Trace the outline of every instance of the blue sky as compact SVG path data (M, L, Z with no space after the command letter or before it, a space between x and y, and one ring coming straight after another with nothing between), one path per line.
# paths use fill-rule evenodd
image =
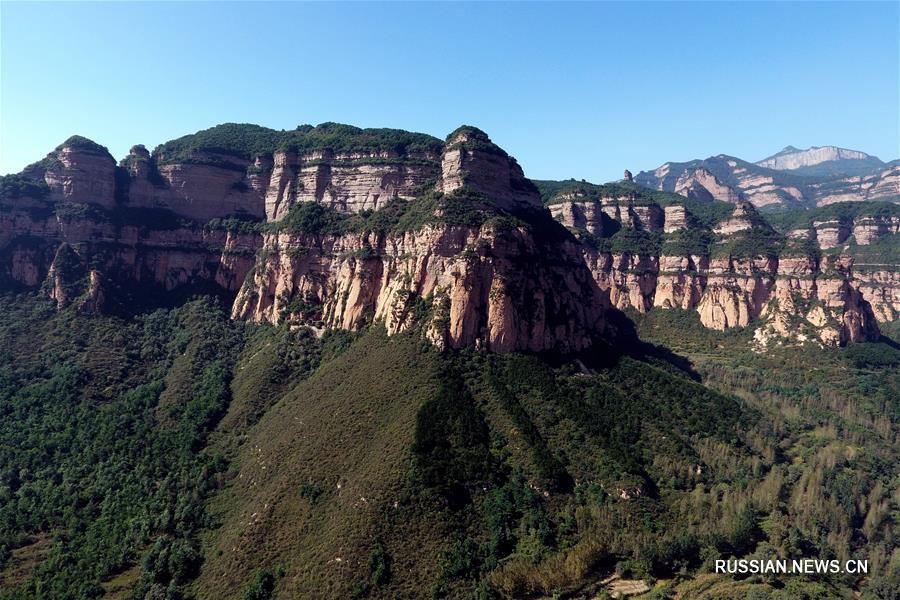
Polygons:
M149 146L223 122L251 122L279 129L330 121L422 131L442 137L462 123L477 125L520 161L530 178L585 178L594 182L620 178L624 167L636 172L672 160L683 160L725 153L756 161L786 146L838 145L874 153L886 161L900 156L900 13L899 3L601 3L597 4L221 3L14 3L0 2L0 173L18 172L74 132L106 145L120 159L135 142Z

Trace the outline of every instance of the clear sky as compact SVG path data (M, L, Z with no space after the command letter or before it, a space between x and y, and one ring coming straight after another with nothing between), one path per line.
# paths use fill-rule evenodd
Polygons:
M444 136L462 123L477 125L518 159L530 178L583 178L596 182L620 178L624 167L636 172L668 161L698 158L724 153L756 161L787 146L836 145L867 151L889 161L900 156L900 3L601 3L597 4L223 3L1 3L0 7L0 173L16 172L76 132L107 146L118 160L136 142L149 146L223 122L251 122L279 129L330 121L373 127L396 127Z

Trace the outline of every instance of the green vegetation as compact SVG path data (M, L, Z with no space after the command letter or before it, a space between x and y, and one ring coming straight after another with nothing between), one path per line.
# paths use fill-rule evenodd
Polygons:
M213 231L218 230L223 230L231 233L246 234L258 233L261 228L261 224L260 220L249 215L235 216L223 218L213 218L204 225L204 229Z
M679 204L690 200L675 193L665 192L645 187L633 182L623 181L610 182L602 184L596 184L581 180L570 179L561 181L545 180L533 180L541 194L543 202L547 205L562 201L562 195L575 193L584 197L589 200L599 200L603 198L633 197L638 200L657 203L661 205Z
M807 210L796 210L773 214L767 216L767 221L778 230L784 232L811 226L815 222L835 222L848 224L857 219L865 217L888 218L900 218L900 205L890 202L865 201L867 202L841 202Z
M448 194L429 192L413 200L395 198L376 211L365 211L353 214L342 213L318 203L304 202L294 204L284 218L277 222L264 226L265 230L325 235L372 232L399 234L418 230L428 225L444 224L478 228L486 224L507 228L524 226L525 222L520 218L496 207L487 196L464 188L460 188Z
M661 250L661 255L674 256L689 256L687 255L701 256L708 255L710 247L715 237L709 230L701 228L685 228L665 235Z
M302 125L291 131L280 131L250 124L227 123L167 142L154 149L154 155L160 164L201 160L215 160L218 166L245 169L224 159L200 158L197 153L214 153L249 160L262 155L270 155L279 150L289 150L299 152L323 151L328 150L337 153L368 152L385 152L401 157L426 154L439 154L443 145L439 139L427 135L392 129L364 129L336 123L324 123L317 126Z
M748 350L749 332L720 333L703 329L695 312L660 311L635 316L643 338L668 346L690 358L708 386L740 396L747 405L759 411L763 418L743 435L751 446L760 449L764 458L760 466L769 472L760 485L748 481L747 489L759 498L772 485L773 502L754 517L762 536L756 544L755 556L827 556L844 560L848 557L869 559L870 578L862 589L862 598L885 598L884 591L897 588L897 569L890 556L895 544L889 497L896 485L897 446L892 441L900 411L900 352L893 343L856 344L836 350L811 347L776 349L761 355ZM746 580L769 598L817 597L844 597L848 586L860 583L848 576L801 578L788 576L783 579L753 578ZM707 581L723 598L747 598L748 589L729 591L730 578L697 578L696 582L678 586L681 593L689 594L700 581Z
M241 325L227 320L221 309L208 300L198 300L173 310L150 313L128 322L106 317L86 318L70 312L56 313L50 304L27 296L0 296L0 338L4 349L0 356L0 541L7 560L27 550L33 538L50 537L53 541L30 571L13 581L4 580L0 598L83 598L101 595L106 578L140 564L140 575L134 583L137 596L179 590L196 575L201 559L197 533L212 524L202 506L225 465L222 457L203 451L206 438L228 407L232 365L241 344Z
M656 204L662 207L677 205L685 207L686 228L669 234L615 227L612 233L606 232L607 237L594 235L584 231L577 232L582 241L601 251L617 253L627 252L644 256L673 255L708 255L717 237L710 232L718 223L730 216L734 209L734 205L726 202L702 202L671 193L651 189L632 182L622 181L598 185L583 181L568 180L564 181L535 181L546 206L565 201L567 196L574 194L584 201L600 201L605 198L625 198L636 206ZM735 243L736 251L744 251L749 249L748 243ZM763 218L758 216L761 227L766 226Z
M150 230L171 230L183 228L193 229L198 227L197 223L182 217L168 209L160 208L117 206L111 209L92 204L66 202L52 205L53 214L65 222L74 222L84 220L102 223L110 223L118 227L130 226ZM232 223L232 219L216 220L216 223Z
M900 265L900 234L889 234L878 238L868 245L859 245L855 241L824 252L834 255L840 254L853 256L854 260L854 270L866 271L876 270L889 265L893 266Z
M37 180L18 174L12 174L8 175L0 176L0 202L26 197L38 199L42 199L49 195L50 190L46 183L43 179Z
M659 592L691 597L704 588L715 598L839 598L857 587L867 600L896 587L888 562L894 545L892 492L899 452L892 442L900 404L900 351L890 344L863 344L836 350L797 348L758 354L749 351L750 330L719 332L701 328L696 313L673 310L632 315L643 338L683 354L689 363L668 356L662 348L637 343L585 353L577 358L492 354L472 349L438 352L415 330L390 337L377 325L360 334L333 331L318 339L311 330L232 323L211 298L121 319L57 311L32 295L0 296L0 538L1 598L89 598L118 586L141 598L408 597L512 598L556 595L578 597L610 573L659 581ZM767 556L868 558L871 576L760 577L737 580L709 573L715 558Z
M274 574L267 570L260 570L253 581L246 589L243 596L244 600L272 600L275 587L276 579Z
M74 135L55 148L58 151L66 147L77 149L82 152L89 153L112 158L107 148L85 137L78 135Z
M476 127L467 125L464 125L459 127L447 136L446 143L459 135L463 134L468 138L464 141L455 145L467 150L472 151L477 151L499 155L505 158L509 158L509 155L501 148L493 143L485 132ZM451 146L447 149L455 147Z
M777 257L785 247L785 237L771 230L760 228L753 228L734 233L726 236L722 236L711 246L711 255L715 257L728 256L739 258Z
M649 256L659 256L661 249L660 235L658 233L650 232L628 228L623 228L614 234L610 239L610 250L616 254L637 254Z
M622 181L597 184L572 179L563 181L533 180L540 192L544 206L564 201L563 196L574 193L583 196L585 200L593 200L598 201L603 198L632 197L636 204L647 203L656 203L663 207L674 205L683 205L699 225L710 228L729 216L734 209L734 204L719 201L705 202L690 199L674 193L661 191L646 187L634 182Z

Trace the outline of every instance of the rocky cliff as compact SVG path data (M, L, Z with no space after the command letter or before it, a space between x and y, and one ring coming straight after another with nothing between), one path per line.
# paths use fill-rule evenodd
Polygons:
M675 197L662 198L670 205L652 210L653 202L638 190L631 198L594 196L581 189L577 193L565 189L549 200L552 214L583 241L583 258L612 306L640 311L676 308L696 311L705 326L716 329L754 326L758 345L813 340L828 346L879 338L877 322L896 319L899 296L896 264L856 264L853 253L874 243L896 244L895 216L882 214L860 215L847 226L847 247L835 250L828 242L828 229L809 227L814 233L798 243L795 237L783 236L774 230L749 202L739 203L726 214L708 216L705 223L690 211L688 199ZM632 219L633 206L640 206L646 214L662 214L662 221ZM612 204L629 207L617 214L603 208ZM877 204L873 211L884 214L885 206ZM703 210L703 202L693 206Z
M514 159L492 143L486 134L472 127L459 128L436 151L433 142L409 133L327 126L293 132L286 146L266 152L237 152L222 139L199 144L193 139L175 140L150 153L136 145L118 167L105 149L87 141L60 146L48 159L4 181L3 213L0 217L3 278L8 286L40 287L62 307L72 304L83 310L102 310L117 288L147 284L166 291L209 283L236 294L233 315L253 321L299 320L313 326L357 329L377 319L393 334L420 323L434 344L451 347L478 345L498 351L574 351L586 348L607 332L604 297L581 258L579 243L542 208L539 194Z
M859 161L865 161L879 165L883 164L880 160L863 152L841 148L835 146L813 147L803 150L789 146L776 154L755 163L762 167L780 170L797 170L824 164L851 161L855 163Z
M450 135L441 158L441 178L427 199L398 201L399 213L390 224L353 226L353 219L341 221L343 232L327 231L293 215L265 236L257 264L234 303L233 317L257 321L301 320L318 326L357 329L374 320L383 322L389 333L402 332L424 317L427 335L436 345L454 347L479 346L498 351L576 351L587 347L604 332L606 303L580 256L579 244L543 211L536 188L524 177L516 162L493 144L483 132L467 126ZM417 203L430 206L419 226L402 226Z
M400 156L386 152L350 153L336 154L330 151L318 151L302 154L291 151L279 151L274 154L274 166L265 197L265 217L271 221L280 220L294 203L301 202L317 202L341 212L360 212L364 210L376 210L393 198L412 199L429 182L433 183L439 174L439 164L434 154L424 153L412 156Z
M479 346L499 351L576 351L615 334L611 309L683 309L697 311L704 326L719 329L754 326L760 346L789 339L838 344L878 337L877 321L894 320L900 312L896 261L880 248L896 248L900 214L891 204L838 204L779 221L777 232L753 207L753 194L733 191L715 168L698 167L689 175L668 165L653 176L680 194L652 190L632 182L597 186L583 182L530 182L516 161L475 127L461 127L442 141L420 134L326 124L280 132L254 126L225 125L165 143L151 152L137 144L118 165L105 148L76 135L20 174L3 177L0 198L0 282L6 287L40 288L61 307L72 305L83 311L105 311L143 295L134 289L176 292L211 286L234 297L233 317L259 322L297 321L319 328L357 329L377 320L392 334L417 326L436 344L449 347Z

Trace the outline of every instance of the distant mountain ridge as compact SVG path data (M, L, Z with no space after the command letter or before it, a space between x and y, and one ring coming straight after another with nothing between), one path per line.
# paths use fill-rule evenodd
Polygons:
M720 200L734 203L746 199L762 210L774 211L792 208L810 208L841 202L853 202L869 200L900 202L900 161L884 162L877 157L858 151L831 146L813 147L803 150L788 145L778 153L754 163L732 156L722 154L704 159L685 162L668 162L653 171L642 171L634 178L638 183L658 190L674 192L699 200Z
M876 157L860 151L847 149L834 146L813 146L804 150L792 146L788 146L779 152L769 157L755 163L762 167L780 170L795 170L828 162L847 161L864 161L869 164L884 165L883 161Z

